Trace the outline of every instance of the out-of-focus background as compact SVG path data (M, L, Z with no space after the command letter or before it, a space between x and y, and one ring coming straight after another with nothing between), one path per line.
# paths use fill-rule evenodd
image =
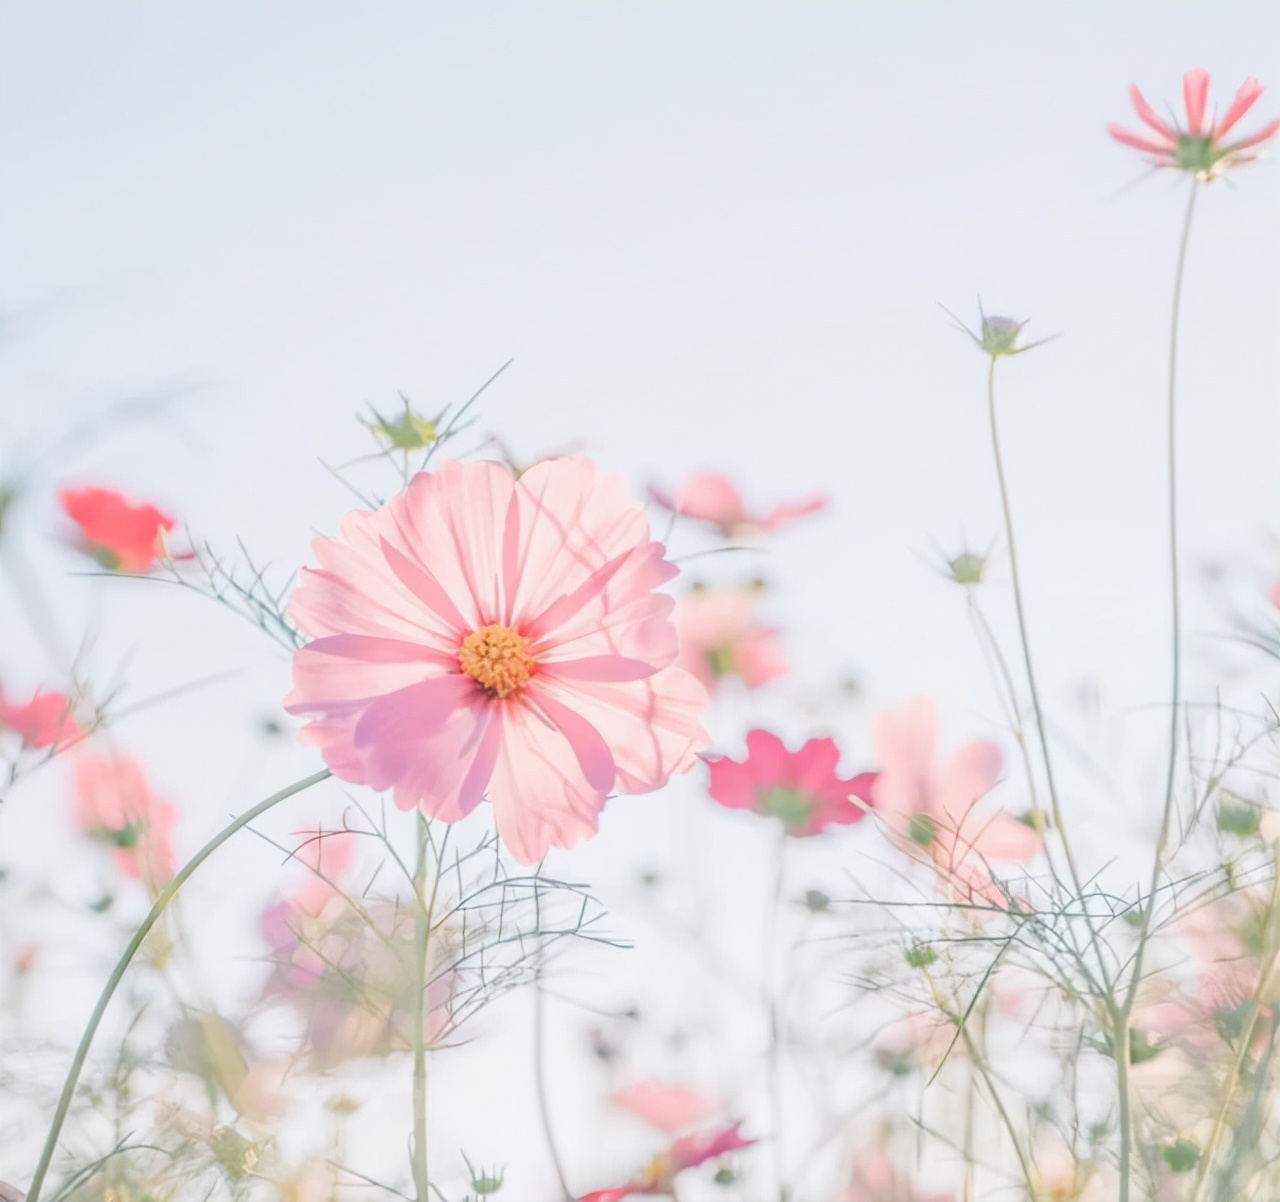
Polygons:
M1093 854L1150 836L1168 681L1163 415L1170 285L1187 180L1151 170L1103 132L1110 120L1134 126L1125 88L1135 81L1157 108L1179 104L1182 72L1207 67L1218 112L1246 75L1270 85L1257 119L1280 112L1280 8L1218 1L1195 4L491 4L31 5L0 8L0 473L32 472L5 549L40 586L50 637L124 707L190 683L194 686L113 726L115 740L144 759L159 790L182 805L179 846L190 851L232 813L308 770L314 756L261 730L288 686L288 657L224 612L164 584L89 579L65 539L55 485L100 482L160 501L212 546L293 569L355 500L329 470L373 449L354 417L369 404L391 413L401 390L426 414L461 401L509 358L455 452L498 433L518 459L575 447L642 487L718 468L764 502L824 489L828 512L780 534L763 551L688 560L687 571L717 580L768 579L765 610L783 629L794 672L786 682L721 706L710 725L726 750L754 723L841 737L850 769L868 766L870 715L922 692L938 698L946 744L1000 735L998 706L957 590L938 577L939 551L992 550L991 617L1008 634L1012 615L985 417L984 361L938 306L975 325L979 310L1033 319L1027 334L1063 336L999 370L1000 405L1034 646L1056 728L1088 748L1101 772L1067 769L1083 843ZM1205 190L1191 239L1181 364L1183 506L1190 692L1201 697L1225 621L1202 569L1226 561L1256 565L1259 597L1280 569L1277 504L1280 289L1276 161L1262 161ZM677 968L657 990L639 876L699 867L731 953L753 954L767 849L753 828L708 813L692 778L660 797L611 803L594 844L551 860L557 873L590 882L636 950L589 959L559 992L621 1005L648 989L653 1012L690 1013ZM441 1059L435 1091L439 1155L510 1161L513 1196L542 1188L548 1172L530 1107L527 1007L516 1003L481 1020L475 1044ZM0 811L0 864L71 901L93 896L102 864L67 837L65 781L56 765L11 794ZM189 898L192 924L217 899L219 922L206 932L209 976L233 988L261 950L232 933L259 910L280 856L247 838ZM58 1040L71 1037L95 987L105 968L98 951L55 944L20 1001ZM581 1034L591 1015L553 1001L553 1102L570 1148L599 1101ZM43 683L53 669L4 576L0 671L15 688ZM146 416L38 459L53 440L139 400ZM404 1099L388 1095L366 1123L369 1140L403 1141ZM342 812L336 787L276 821L278 832ZM859 870L838 845L813 857L814 880ZM11 939L47 936L9 896L2 926ZM615 1155L594 1140L574 1153L586 1177ZM711 543L678 529L672 554L693 554ZM5 1143L0 1177L23 1177Z

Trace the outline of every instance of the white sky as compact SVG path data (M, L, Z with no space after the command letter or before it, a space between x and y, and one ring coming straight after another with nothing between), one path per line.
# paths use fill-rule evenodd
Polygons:
M1134 126L1125 89L1134 80L1158 109L1178 100L1183 70L1207 67L1219 111L1247 74L1271 85L1249 123L1280 113L1280 7L1216 1L1202 4L364 4L4 5L0 15L0 464L20 466L29 450L126 396L173 385L192 388L161 423L123 430L38 479L18 534L72 643L92 624L91 670L102 685L121 670L135 699L232 667L243 676L121 724L119 738L184 807L183 844L193 848L225 815L310 768L306 753L256 745L253 724L284 692L288 663L228 617L174 592L68 577L80 562L48 542L62 531L50 488L65 479L103 481L161 501L223 549L239 536L264 559L301 563L311 531L330 531L351 499L322 468L366 450L352 414L406 390L426 412L464 396L510 356L516 362L484 401L478 432L498 432L523 456L574 442L637 485L704 467L727 470L765 501L825 488L831 512L778 538L769 559L728 557L697 569L725 579L767 574L803 688L815 696L852 672L864 685L864 706L819 719L846 737L851 768L868 757L866 716L923 691L939 697L948 742L994 733L997 707L957 597L926 566L932 543L988 545L999 530L979 355L948 326L938 302L974 322L976 301L1064 337L1000 370L1004 434L1035 646L1050 708L1140 784L1155 771L1160 744L1120 744L1137 711L1167 691L1162 415L1169 293L1184 187L1105 137L1108 120ZM1202 196L1188 270L1182 385L1184 535L1189 576L1206 556L1246 555L1280 575L1276 481L1280 252L1275 159L1252 166ZM560 865L612 889L636 845L661 858L679 844L648 815L672 816L674 802L617 802L593 848ZM94 865L63 848L52 772L0 812L0 861ZM1082 795L1073 803L1100 850L1144 830L1140 805L1114 817L1120 796ZM6 593L0 671L19 688L48 670ZM786 689L752 699L751 717L806 733L802 709ZM1093 726L1072 708L1082 682L1097 679L1104 718ZM1209 641L1190 640L1195 695L1209 696ZM1204 632L1222 623L1192 586L1188 627ZM998 558L989 612L1008 622L1007 570ZM272 860L257 847L242 872L267 881ZM731 743L743 728L721 714L714 730ZM676 552L705 545L681 534Z

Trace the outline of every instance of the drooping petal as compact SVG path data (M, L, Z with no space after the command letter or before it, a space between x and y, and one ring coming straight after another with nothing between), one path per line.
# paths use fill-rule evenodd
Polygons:
M1232 144L1225 148L1234 153L1260 144L1272 138L1280 129L1280 119L1269 123L1253 134Z
M1106 131L1115 139L1133 148L1172 160L1172 152L1170 147L1141 136L1136 135L1115 124L1109 124Z
M935 813L945 817L951 825L957 825L966 817L976 802L993 788L999 779L1002 763L1001 751L994 743L977 741L960 748L937 781L935 793Z
M1136 85L1131 85L1129 92L1130 98L1135 111L1141 120L1160 135L1167 148L1171 148L1176 144L1177 136L1177 131L1157 115L1145 99Z
M1187 114L1189 132L1196 137L1202 136L1204 132L1204 117L1210 80L1207 72L1202 69L1195 69L1184 74L1183 85L1184 102Z
M762 531L770 532L798 518L821 511L828 504L825 495L818 494L808 498L776 506L759 519L758 525Z
M873 790L874 803L886 818L904 819L932 809L931 784L937 732L937 711L932 701L922 697L913 699L902 713L881 713L875 719L873 737L878 774Z
M735 486L725 477L717 473L697 473L691 476L677 495L675 508L677 512L687 517L709 521L723 529L731 529L745 519L743 498Z
M1257 80L1251 77L1245 80L1238 89L1228 110L1216 124L1212 133L1213 140L1217 142L1242 118L1253 105L1265 89Z

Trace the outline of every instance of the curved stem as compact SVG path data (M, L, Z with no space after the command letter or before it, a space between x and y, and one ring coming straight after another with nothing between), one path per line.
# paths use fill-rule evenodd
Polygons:
M1172 817L1178 753L1181 694L1181 644L1176 455L1176 394L1177 360L1181 300L1191 225L1199 183L1193 179L1182 226L1175 271L1171 315L1167 399L1167 457L1170 571L1172 622L1172 670L1169 751L1161 819L1149 886L1127 991L1121 1013L1126 1031L1134 1007L1141 978L1144 955L1150 934L1156 894L1163 869ZM1132 1124L1122 1121L1128 1113L1127 1098L1121 1097L1122 1120L1120 1166L1121 1202L1129 1202L1131 1149L1133 1141Z
M279 803L329 778L331 770L325 769L301 780L272 795L237 818L206 843L159 894L110 975L86 1026L68 1072L28 1194L28 1202L38 1202L82 1070L100 1023L119 984L137 952L169 903L200 866L231 837Z

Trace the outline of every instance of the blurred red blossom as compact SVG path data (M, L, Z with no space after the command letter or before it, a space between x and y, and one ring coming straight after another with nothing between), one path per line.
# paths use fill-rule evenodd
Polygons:
M724 476L714 473L696 473L674 495L651 485L648 495L660 506L681 516L708 522L716 527L727 538L742 538L773 531L795 519L821 510L826 504L825 496L816 494L797 501L781 504L762 514L748 514L741 492Z
M756 590L745 588L722 589L698 587L683 596L676 607L674 618L680 639L679 664L698 679L708 691L714 691L719 680L728 676L737 676L748 689L755 689L787 673L788 669L776 628L764 627L757 618L758 595Z
M9 729L19 735L25 748L40 749L64 744L76 738L81 731L72 713L72 703L64 693L54 691L44 692L38 691L26 703L15 703L8 700L0 688L0 728Z
M150 503L134 502L118 491L100 487L62 488L58 497L65 512L80 528L82 535L81 550L108 569L138 573L146 572L164 554L163 533L173 529L176 520Z
M170 839L176 820L176 806L153 795L139 761L120 755L101 756L84 750L75 756L73 820L77 829L110 847L117 867L125 875L140 879L154 889L171 879L175 861Z
M639 1173L626 1183L581 1195L580 1202L619 1202L632 1195L670 1194L677 1174L723 1155L751 1146L756 1141L743 1139L739 1132L741 1122L677 1139L668 1149L654 1157Z
M832 738L812 738L797 751L789 751L776 735L760 728L747 733L747 758L740 762L727 757L706 757L710 770L710 796L725 807L746 809L781 819L788 834L797 836L816 835L832 824L851 824L862 818L871 803L876 774L868 771L847 779L840 777L836 770L841 753ZM850 800L851 795L861 799L862 805Z
M699 720L707 694L675 661L678 648L670 596L654 591L678 572L618 477L600 474L590 459L566 457L539 462L516 479L509 467L493 462L447 463L438 471L416 475L405 491L375 513L355 512L343 519L338 536L314 540L319 569L306 569L289 606L296 625L315 637L294 658L294 687L285 708L308 719L302 738L318 746L327 764L340 779L394 792L395 804L453 822L469 814L486 794L494 806L498 831L513 856L526 864L596 833L599 812L610 792L649 792L690 767L707 740Z
M1151 134L1134 134L1115 124L1107 125L1111 136L1124 144L1147 153L1155 166L1185 171L1204 181L1213 180L1222 170L1254 160L1260 151L1255 150L1280 131L1280 120L1271 121L1249 136L1230 143L1222 142L1225 136L1250 109L1264 90L1256 79L1249 78L1241 85L1226 112L1211 126L1205 120L1210 76L1202 68L1186 72L1183 81L1183 94L1187 125L1185 129L1158 116L1135 85L1130 86L1130 100L1140 120L1150 128Z

